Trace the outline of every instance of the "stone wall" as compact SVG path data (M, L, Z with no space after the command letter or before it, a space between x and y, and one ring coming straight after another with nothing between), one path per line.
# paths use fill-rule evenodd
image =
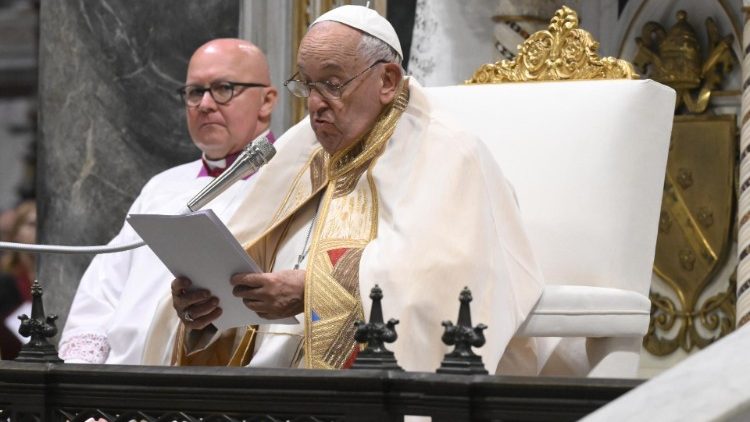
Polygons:
M40 3L39 98L40 104L38 174L39 227L40 243L84 245L105 243L119 231L128 208L145 182L153 175L174 165L200 156L187 134L184 113L175 89L183 84L188 60L195 48L212 38L238 36L239 2L222 0L137 2L127 0L91 1L58 0ZM92 256L46 255L40 258L38 279L45 289L45 309L60 316L58 326L62 329L80 277Z

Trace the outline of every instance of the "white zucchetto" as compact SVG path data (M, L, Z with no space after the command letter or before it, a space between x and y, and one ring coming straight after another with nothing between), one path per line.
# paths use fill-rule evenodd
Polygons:
M393 48L398 54L401 59L403 59L403 55L399 39L392 25L383 17L373 10L363 6L353 5L344 5L325 13L316 19L310 26L311 27L320 22L325 21L335 21L357 29L381 40Z

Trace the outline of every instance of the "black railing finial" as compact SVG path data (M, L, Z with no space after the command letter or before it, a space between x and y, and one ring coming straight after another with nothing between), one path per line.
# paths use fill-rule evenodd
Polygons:
M451 353L446 354L440 366L436 372L440 373L461 374L487 374L480 356L473 353L472 347L481 347L485 342L483 331L488 327L481 323L472 328L470 308L469 304L472 300L472 295L467 286L460 292L460 306L457 324L453 325L452 321L443 321L442 325L446 328L442 337L443 344L456 346Z
M21 322L18 332L24 337L30 337L29 342L22 346L19 356L14 360L24 362L62 362L57 353L55 346L46 340L57 333L57 328L55 324L56 315L45 316L42 299L42 289L37 280L35 280L31 288L32 298L31 319L25 314L18 316Z
M355 340L360 343L367 343L366 348L359 352L352 366L352 369L369 369L402 370L398 365L393 352L386 349L384 343L393 343L397 338L397 334L395 330L395 326L399 321L392 318L386 323L383 322L383 318L381 300L383 296L381 288L376 284L371 290L370 297L373 301L369 323L362 321L356 321Z

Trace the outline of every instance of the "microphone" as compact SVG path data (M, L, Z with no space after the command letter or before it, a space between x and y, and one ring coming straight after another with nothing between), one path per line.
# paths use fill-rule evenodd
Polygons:
M211 182L205 187L188 202L187 207L189 211L195 211L199 210L234 183L239 180L249 175L254 173L262 166L267 163L276 154L276 150L266 137L263 136L244 148L233 164L228 168L218 177Z
M276 150L265 136L245 147L233 164L191 199L180 214L186 214L200 209L235 182L255 172L275 155ZM118 252L137 248L146 245L142 240L128 244L93 246L34 245L9 242L0 242L0 250L11 250L38 253L81 254L93 254Z

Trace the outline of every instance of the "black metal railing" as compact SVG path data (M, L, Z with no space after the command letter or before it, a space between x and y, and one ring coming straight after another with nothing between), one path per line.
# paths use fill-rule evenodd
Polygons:
M487 375L481 359L470 350L485 343L481 333L486 327L482 324L472 328L469 305L471 294L467 288L460 295L461 307L456 325L446 320L443 342L457 347L446 356L437 373L403 372L383 343L396 340L395 318L384 324L380 302L382 291L376 286L370 294L374 301L370 323L357 322L357 338L368 344L353 365L364 369L328 371L319 370L210 367L176 367L63 364L47 339L56 333L55 316L45 316L41 298L43 289L35 282L31 318L23 314L21 333L30 338L16 361L0 361L0 422L51 421L184 422L233 421L403 421L406 415L431 416L433 421L558 421L577 420L640 384L639 380L509 377Z
M628 391L641 381L636 380L541 378L441 374L374 370L345 370L337 371L210 367L163 367L14 362L0 360L0 421L85 421L90 418L112 421L384 421L403 420L404 415L431 415L434 421L555 421L576 420Z

